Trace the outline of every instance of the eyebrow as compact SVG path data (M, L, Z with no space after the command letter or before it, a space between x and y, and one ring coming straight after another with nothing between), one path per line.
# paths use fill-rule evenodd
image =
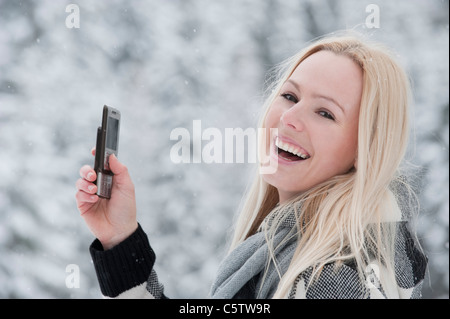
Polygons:
M345 109L333 98L329 96L328 96L315 93L313 94L313 98L319 98L327 100L338 106L342 111L345 115ZM295 86L297 90L301 92L301 89L299 84L294 81L290 79L289 79L285 82L288 82Z

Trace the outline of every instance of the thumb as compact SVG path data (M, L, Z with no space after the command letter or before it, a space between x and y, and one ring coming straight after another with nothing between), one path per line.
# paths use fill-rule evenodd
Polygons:
M119 187L126 187L124 188L129 189L133 190L134 186L128 171L128 168L120 162L114 154L112 154L109 159L109 164L110 168L114 175L114 185L118 186Z
M111 154L109 158L109 165L112 172L118 177L122 175L123 176L127 175L128 170L127 167L120 162L115 155L116 154Z

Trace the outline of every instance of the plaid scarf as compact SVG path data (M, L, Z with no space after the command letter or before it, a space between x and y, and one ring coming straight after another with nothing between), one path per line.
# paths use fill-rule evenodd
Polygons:
M385 298L389 296L396 298L420 298L427 262L426 258L417 247L405 221L396 221L397 233L395 247L395 283L388 283L389 287L382 286L378 276L383 267L375 264L367 271L366 281L362 283L358 274L355 263L348 262L336 269L335 264L328 264L322 270L319 277L313 284L309 285L312 275L312 267L301 273L291 288L288 298L328 299ZM217 276L212 286L210 294L212 298L270 298L274 295L282 275L287 271L297 245L296 219L293 206L277 206L266 218L263 223L273 223L277 214L282 214L286 217L281 219L274 237L273 245L275 249L276 267L269 257L269 247L262 226L257 233L249 237L226 256L219 267Z

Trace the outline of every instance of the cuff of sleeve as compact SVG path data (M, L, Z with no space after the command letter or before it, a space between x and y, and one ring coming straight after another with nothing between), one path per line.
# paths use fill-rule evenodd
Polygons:
M90 252L100 286L102 294L109 297L115 297L123 292L143 283L147 281L153 267L155 260L155 254L149 243L147 236L139 224L137 230L121 243L108 250L104 251L100 242L97 238L90 246Z

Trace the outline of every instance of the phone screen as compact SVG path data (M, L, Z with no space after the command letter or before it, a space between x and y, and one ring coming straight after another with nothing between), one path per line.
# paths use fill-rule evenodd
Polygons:
M109 117L108 122L107 134L106 141L106 147L115 151L117 150L117 146L118 136L117 137L118 132L119 120L115 119L116 118Z

